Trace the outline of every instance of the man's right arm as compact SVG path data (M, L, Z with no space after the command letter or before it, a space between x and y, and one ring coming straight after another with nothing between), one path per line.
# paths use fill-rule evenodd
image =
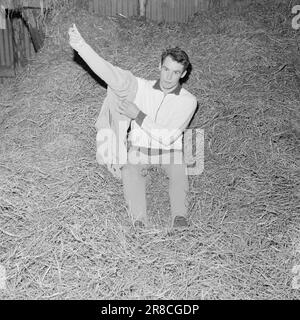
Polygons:
M98 55L91 46L87 44L81 36L74 24L73 27L69 29L70 44L78 53L82 58L88 65L94 73L98 75L101 79L105 81L109 87L115 91L120 92L129 87L128 80L128 71L125 71L113 65Z

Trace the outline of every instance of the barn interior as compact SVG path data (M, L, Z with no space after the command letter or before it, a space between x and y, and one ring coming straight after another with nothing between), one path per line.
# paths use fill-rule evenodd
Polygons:
M299 88L300 82L299 31L296 21L297 13L292 10L297 1L227 1L225 6L212 6L197 12L184 21L156 21L137 11L131 17L124 14L102 15L90 6L79 6L67 0L50 2L49 7L39 8L34 18L36 39L21 47L16 44L8 75L4 76L3 66L0 91L0 264L5 271L5 282L0 290L0 299L199 299L203 300L240 299L294 300L299 298L300 272L299 163ZM132 226L122 192L122 181L115 179L107 169L96 162L96 131L94 126L106 93L106 86L80 60L69 44L68 29L74 22L85 40L106 60L143 78L156 79L159 75L158 65L161 52L167 47L178 45L188 51L194 69L184 86L198 98L198 109L189 126L191 130L201 130L204 134L204 169L202 173L189 176L189 217L191 224L187 230L175 231L165 227L171 211L167 191L168 179L159 168L149 169L147 198L151 228L137 233ZM10 22L17 40L24 27L16 16L16 21ZM29 9L19 8L12 10L5 9L5 15L21 13Z

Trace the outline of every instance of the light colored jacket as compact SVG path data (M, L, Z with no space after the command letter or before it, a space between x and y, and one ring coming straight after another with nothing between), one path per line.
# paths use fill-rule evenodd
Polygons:
M134 146L153 149L168 150L182 150L182 143L183 133L190 121L197 107L197 101L195 96L179 85L172 92L165 94L161 89L158 81L153 81L137 78L138 82L138 90L134 101L141 111L136 119L131 124L131 129L129 138Z
M106 164L109 171L117 178L121 179L121 167L127 162L127 132L131 120L127 117L118 113L116 110L118 105L125 99L133 101L136 95L137 89L137 81L130 71L123 70L110 64L99 56L88 44L83 41L77 49L78 53L94 72L102 79L106 82L108 86L107 93L95 125L97 132L96 140L97 148L96 159L99 164ZM122 122L122 126L118 125Z
M99 115L96 122L95 126L97 130L97 134L96 138L97 144L97 160L99 164L114 164L117 171L117 165L123 166L127 161L127 133L131 119L117 112L117 107L121 104L124 99L131 101L133 101L136 95L137 89L137 82L131 72L119 69L119 74L122 74L122 79L124 79L124 83L120 87L109 84L107 90L107 94L105 98Z
M96 74L108 84L108 94L96 123L97 130L110 127L117 133L119 121L127 121L128 127L130 124L130 120L116 112L115 107L118 103L122 103L122 99L127 99L134 102L140 110L137 118L131 122L131 127L129 138L131 145L146 148L165 150L182 150L182 141L183 133L190 121L196 109L197 105L196 97L180 86L176 88L171 92L166 94L162 91L159 85L159 81L148 80L136 77L129 71L122 70L121 68L114 66L99 56L87 43L83 42L78 49L79 54ZM127 134L127 129L120 136L122 143L126 140Z

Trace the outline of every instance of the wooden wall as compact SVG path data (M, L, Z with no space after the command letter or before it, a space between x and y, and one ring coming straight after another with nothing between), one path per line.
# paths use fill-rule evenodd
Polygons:
M15 18L13 23L14 27L14 38L16 44L13 49L13 43L12 24L11 20L7 18L6 25L6 29L0 29L0 82L2 77L3 78L14 76L14 71L15 67L17 68L22 67L26 64L28 60L34 57L35 53L34 49L28 29L20 18Z
M89 0L89 12L94 13L105 16L114 16L118 14L122 14L126 16L130 16L137 15L138 13L138 0Z
M164 21L169 22L187 22L196 12L219 6L226 6L233 2L233 0L146 0L146 8L145 17L151 20L160 22ZM133 15L138 15L138 0L89 0L89 11L100 15L109 16L114 16L120 14L129 17Z
M7 22L6 23L6 29L0 29L0 66L10 66L13 62L12 40L11 33L11 24Z

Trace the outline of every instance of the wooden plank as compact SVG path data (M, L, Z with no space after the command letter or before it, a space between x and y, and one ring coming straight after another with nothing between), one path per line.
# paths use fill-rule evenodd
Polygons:
M183 9L184 9L185 1L178 1L177 14L179 22L186 22L186 21Z
M122 4L120 1L121 0L115 0L116 2L116 7L115 11L116 9L115 15L118 15L120 12L121 14Z
M23 21L20 21L19 19L20 29L20 64L23 68L25 66L26 58L25 47L24 43L25 35L25 30Z
M176 21L180 22L180 17L179 8L180 4L179 4L178 0L173 0L174 2L174 7L172 3L171 2L170 11L170 21L172 22Z
M187 4L186 0L183 4L182 10L182 14L184 18L184 22L187 22L189 18L188 13L188 8L186 7L191 6L193 7L196 4L194 3L196 2L192 1Z
M169 5L168 0L163 0L162 4L161 5L162 11L162 15L163 21L168 22L169 20Z
M127 11L129 16L133 16L134 14L133 6L134 2L132 0L128 0L127 3Z
M156 0L156 4L157 8L156 6L157 10L156 8L156 14L158 13L160 14L156 16L156 18L157 20L159 16L160 20L158 21L165 21L165 19L163 7L163 2L162 2L158 0Z
M108 5L107 0L101 0L99 6L100 12L99 14L104 16L107 15L108 15L107 8ZM98 1L100 0L96 0Z
M162 21L166 21L165 9L166 5L165 2L162 2L160 5L159 9L161 10L161 17ZM157 3L160 1L156 0L156 4ZM166 0L162 0L164 1Z
M147 4L145 10L145 16L146 18L150 18L150 14L151 2L153 1L147 1Z
M111 0L112 2L112 6L111 15L114 16L117 14L117 1L119 0Z
M7 59L6 46L7 30L6 28L4 31L3 29L2 37L3 35L2 40L2 44L1 42L2 47L3 61L3 65L6 66L7 66Z
M129 15L128 4L129 0L123 0L123 1L121 0L121 13L127 17L129 17Z
M118 12L126 16L127 17L129 17L128 6L128 0L123 0L123 1L121 0L121 12Z
M138 8L138 0L127 0L127 7L128 15L130 16L134 16L139 15Z
M18 66L19 66L23 67L24 53L23 38L24 40L24 32L23 23L20 23L20 19L18 19L19 28L18 26L19 34L18 52L18 59L19 57Z
M168 1L168 0L166 2L167 6L166 4L166 20L167 22L171 22L172 20L173 12L172 8L172 4L173 0Z
M173 0L174 2L174 7L171 8L171 21L174 22L172 21L176 21L180 22L179 10L177 9L179 9L179 5L178 0Z
M192 14L193 10L193 6L194 2L192 1L186 1L186 0L183 2L184 8L185 6L184 15L184 22L187 22L188 20Z
M180 11L179 22L186 22L187 12L187 8L189 4L189 3L186 2L186 0L182 1L181 0L180 5L178 2L179 9Z
M5 65L5 56L3 42L4 44L4 31L6 30L0 30L0 65Z
M182 21L180 11L180 2L177 0L176 0L173 12L174 13L173 16L172 20L175 21L181 22Z
M28 30L24 24L23 22L23 31L24 29L23 38L23 46L24 60L24 64L26 64L30 58L30 49L28 45L27 47L27 42L30 41L31 43L31 38L30 40L31 35L28 32Z
M15 60L14 53L13 42L13 38L12 21L10 20L8 20L7 23L8 37L9 35L8 39L9 43L8 46L9 44L9 49L11 60L11 64L14 65Z
M154 2L157 0L151 0L153 1L148 1L146 8L146 18L149 18L150 20L154 20L153 17L156 14L153 14L153 12Z
M128 18L129 17L133 15L132 12L132 2L131 0L127 0L126 3L126 7L125 9L127 13Z
M196 10L199 11L203 10L203 6L205 5L205 0L195 0L195 2Z
M99 14L103 16L110 16L111 14L111 9L112 5L111 0L101 0L103 1L97 0L99 3Z
M173 21L183 22L182 17L183 17L180 11L180 2L177 0L175 1L175 5L173 11ZM183 3L185 2L184 0Z
M25 32L24 36L24 40L25 54L27 59L25 60L27 60L31 58L31 52L30 47L31 41L30 36L28 32Z
M162 2L158 0L155 1L157 2L153 4L157 7L154 7L155 17L156 20L159 21L164 21L164 15L163 6L163 2Z
M172 9L173 1L175 0L167 0L166 3L166 21L168 22L172 22L173 11Z
M192 11L190 16L188 17L187 21L193 17L197 11L197 7L194 1L192 1L191 4L191 11Z
M120 1L121 0L116 0L116 15L121 14L126 16L125 12L123 10L123 4L124 4L126 0Z
M93 7L94 13L99 14L99 1L98 0L94 0L94 6Z
M126 0L125 6L124 8L124 12L126 12L126 16L131 17L133 14L131 10L132 6L132 1L130 0Z
M185 22L185 17L182 11L182 10L184 3L183 1L177 1L177 11L176 9L177 13L177 18L179 22Z
M12 62L9 45L9 38L8 29L6 29L4 33L4 39L3 43L4 53L4 65L9 66L10 66Z
M192 18L197 11L197 5L194 0L193 2L192 0L191 5L191 14L187 19L187 21Z
M106 0L108 12L107 15L110 16L114 16L115 14L116 8L115 10L116 6L116 0Z
M102 16L102 15L106 15L105 14L106 0L102 0L102 1L97 0L98 4L98 12L99 10L98 14Z
M190 13L191 2L189 2L185 0L184 0L182 4L183 6L183 16L185 21L187 21L188 18Z
M152 17L152 12L153 0L151 1L147 1L146 9L145 11L145 15L146 19L150 19L151 21Z
M101 15L107 16L111 15L111 2L107 0L103 0L102 2L101 0Z
M130 17L129 10L129 4L130 0L127 0L123 2L122 9L124 13L125 16Z
M95 12L94 11L94 4L93 0L89 0L89 2L88 11L91 13Z

